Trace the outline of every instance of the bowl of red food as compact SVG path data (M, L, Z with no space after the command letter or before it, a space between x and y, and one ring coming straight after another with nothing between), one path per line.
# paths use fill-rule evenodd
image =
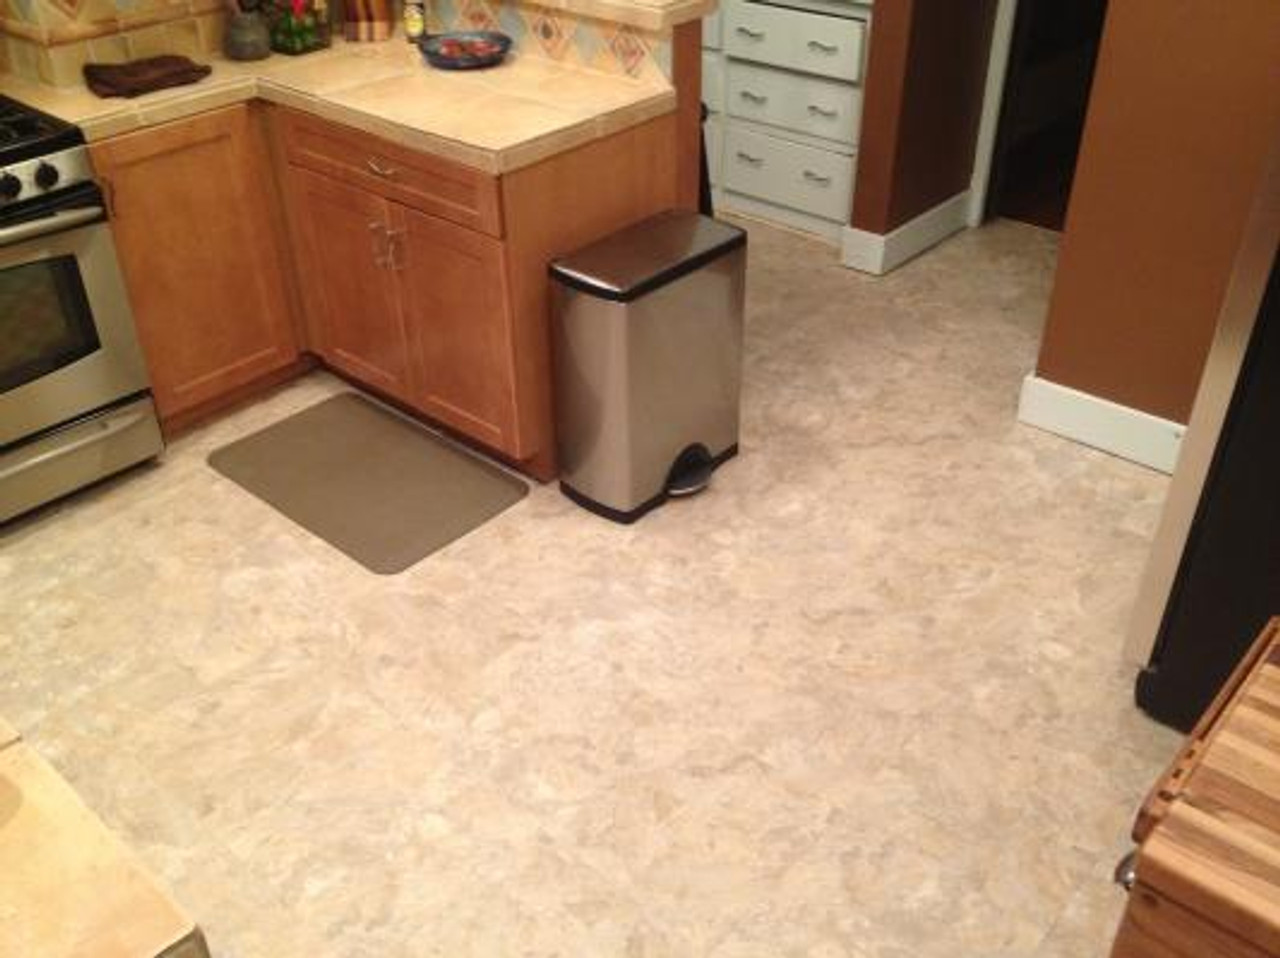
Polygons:
M512 41L506 34L495 31L461 31L430 35L419 40L420 50L429 64L437 68L449 70L466 70L495 66L502 61L511 47Z

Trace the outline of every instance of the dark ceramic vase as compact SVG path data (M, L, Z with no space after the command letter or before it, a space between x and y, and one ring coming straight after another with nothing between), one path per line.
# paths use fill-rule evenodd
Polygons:
M271 54L271 43L270 32L266 18L257 10L235 14L228 18L224 39L224 52L229 59L243 61L263 59Z

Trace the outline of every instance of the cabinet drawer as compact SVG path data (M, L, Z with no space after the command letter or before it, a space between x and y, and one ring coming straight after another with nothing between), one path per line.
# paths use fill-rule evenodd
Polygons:
M834 221L845 222L850 214L852 191L852 162L849 157L816 148L793 143L753 131L731 123L726 131L723 160L725 188L733 191Z
M450 221L495 236L502 236L498 178L424 153L418 152L372 135L289 110L276 111L288 161Z
M863 21L770 6L743 0L729 0L725 15L725 50L732 57L777 65L804 72L857 82L861 79L865 30Z
M725 111L723 57L719 52L703 51L702 56L702 99L709 110L719 113Z
M716 11L703 19L702 46L707 49L718 50L722 47L722 12L718 8Z
M853 145L857 142L862 96L861 89L847 83L791 73L731 60L728 71L728 112L733 115Z

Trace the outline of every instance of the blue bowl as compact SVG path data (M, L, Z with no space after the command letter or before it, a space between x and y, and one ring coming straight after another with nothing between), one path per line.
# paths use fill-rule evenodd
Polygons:
M448 70L470 70L495 66L503 61L512 44L512 39L504 33L493 31L457 31L425 36L418 41L419 48L426 61L433 67ZM450 41L461 42L483 40L495 45L496 49L493 53L482 56L473 56L465 53L453 56L447 55L442 48Z

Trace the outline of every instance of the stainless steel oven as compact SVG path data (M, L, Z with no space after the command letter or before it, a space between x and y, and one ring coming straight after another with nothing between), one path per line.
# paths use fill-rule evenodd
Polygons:
M0 138L0 445L0 522L156 454L163 448L147 377L102 198L82 146L8 163Z

